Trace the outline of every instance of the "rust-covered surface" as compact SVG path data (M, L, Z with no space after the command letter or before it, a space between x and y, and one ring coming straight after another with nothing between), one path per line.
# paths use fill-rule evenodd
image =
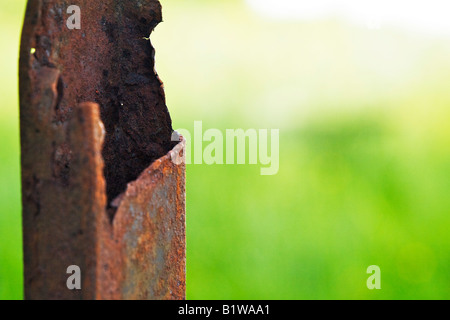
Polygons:
M172 161L172 157L183 155L183 142L175 146L171 139L171 120L166 106L162 84L154 70L154 51L149 41L144 39L161 20L161 6L157 0L98 1L30 0L27 7L22 37L20 65L20 108L22 159L23 224L25 271L25 297L31 299L183 299L185 295L185 165ZM78 265L82 272L82 290L68 290L66 268L71 265ZM81 8L81 29L69 30L66 26L67 8L74 3Z
M109 280L105 278L100 278L99 284L103 286L100 291L112 297L119 296L124 299L179 299L185 297L185 189L185 168L183 164L178 165L172 160L183 156L184 148L184 141L166 155L153 163L150 167L145 170L137 180L129 184L126 192L117 198L113 204L118 208L112 227L107 226L101 238L105 239L113 232L112 242L101 242L99 248L104 264L102 268L116 268L121 271L121 277L117 279L118 292L110 292ZM109 274L99 270L104 276ZM113 257L109 252L116 252ZM112 246L114 251L107 247Z

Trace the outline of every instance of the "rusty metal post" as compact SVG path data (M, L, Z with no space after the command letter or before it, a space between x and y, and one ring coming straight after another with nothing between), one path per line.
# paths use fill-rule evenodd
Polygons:
M22 187L25 278L25 298L30 299L185 299L185 165L174 160L184 156L184 141L174 144L171 140L172 130L171 121L165 102L163 86L154 69L154 50L147 38L161 19L161 6L157 0L29 0L23 29L20 57L20 110L22 157ZM82 278L82 290L70 290L67 286L67 268L72 265L80 266ZM77 5L81 10L81 29L69 29L65 23L71 14L68 10L71 5Z

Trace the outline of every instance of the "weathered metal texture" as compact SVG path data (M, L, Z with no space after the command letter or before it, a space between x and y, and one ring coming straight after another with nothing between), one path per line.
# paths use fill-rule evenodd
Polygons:
M118 209L111 229L106 224L101 239L107 239L113 233L112 241L100 243L101 258L105 263L103 267L121 270L121 277L116 280L118 292L109 292L111 279L103 278L99 283L107 285L99 291L112 295L106 298L120 297L124 299L180 299L185 297L185 187L185 168L184 164L177 165L175 159L184 156L184 140L165 156L155 161L150 167L146 169L136 181L129 184L126 192L117 198L113 203Z
M171 157L182 156L184 142L175 146L171 139L171 121L166 107L162 84L154 70L154 51L149 41L144 39L161 20L161 7L157 0L100 1L94 0L78 0L82 15L82 30L70 30L66 28L67 10L72 1L56 0L30 0L27 7L22 37L20 65L20 107L22 158L23 225L25 272L25 296L29 299L185 299L185 164L171 161ZM68 290L66 268L71 265L78 265L82 271L82 290Z

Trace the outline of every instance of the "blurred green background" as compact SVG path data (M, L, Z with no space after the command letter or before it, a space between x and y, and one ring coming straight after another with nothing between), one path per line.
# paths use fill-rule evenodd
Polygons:
M280 129L280 172L274 176L259 176L259 166L241 165L189 165L187 171L187 298L192 299L450 299L450 124L450 37L409 32L389 27L373 30L336 19L301 21L268 19L258 15L243 1L162 0L164 20L151 36L156 50L156 68L165 85L168 104L175 128L193 129L194 120L203 120L203 128L258 128ZM0 5L0 98L0 299L23 299L20 186L20 168L17 78L18 48L25 0L1 0ZM368 290L366 268L374 264L381 267L381 290Z

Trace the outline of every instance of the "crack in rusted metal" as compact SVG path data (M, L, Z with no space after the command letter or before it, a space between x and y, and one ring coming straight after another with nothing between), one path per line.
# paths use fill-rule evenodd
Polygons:
M102 1L94 0L79 0L78 4L82 11L82 30L70 30L65 27L66 10L72 3L66 0L30 0L27 7L21 45L20 72L23 214L26 298L34 299L183 299L185 295L185 166L171 160L174 155L182 156L184 142L175 146L171 139L172 130L161 81L154 70L154 50L148 40L143 40L161 20L161 6L157 0ZM83 272L83 291L67 290L65 269L70 265L79 265Z

